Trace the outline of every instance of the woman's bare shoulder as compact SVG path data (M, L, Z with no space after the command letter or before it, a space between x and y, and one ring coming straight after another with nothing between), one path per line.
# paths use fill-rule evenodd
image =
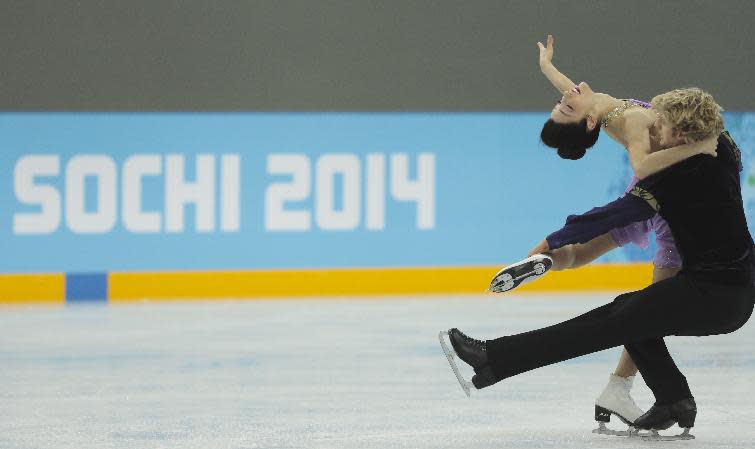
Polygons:
M634 108L631 108L626 111L623 116L625 125L649 127L656 121L656 114L652 110L639 107Z

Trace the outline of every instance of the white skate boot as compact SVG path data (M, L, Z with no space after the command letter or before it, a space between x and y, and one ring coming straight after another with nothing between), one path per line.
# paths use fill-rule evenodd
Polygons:
M608 384L595 402L595 420L599 422L599 427L592 432L598 434L621 436L653 441L670 441L695 439L694 435L689 433L696 415L696 407L693 399L686 399L670 406L654 406L649 412L644 414L634 402L630 395L630 391L634 380L634 375L627 378L611 375ZM618 431L606 428L606 423L610 421L610 415L614 415L630 427L624 431ZM684 429L683 433L676 435L660 435L657 430L664 430L670 427L676 422ZM659 415L662 422L648 426L642 426L639 421L657 420ZM637 424L649 430L645 431L641 430ZM667 421L664 413L669 416Z
M634 375L626 378L611 374L608 383L600 395L595 402L595 419L599 424L599 428L594 430L593 433L628 436L633 429L634 421L642 415L643 411L639 408L631 397L630 392L634 379ZM604 424L610 421L611 414L615 416L631 428L626 431L617 431L609 429Z
M521 285L535 280L543 276L553 265L553 260L549 256L542 254L536 254L523 260L503 268L496 274L490 284L489 291L495 293L502 293L513 289Z

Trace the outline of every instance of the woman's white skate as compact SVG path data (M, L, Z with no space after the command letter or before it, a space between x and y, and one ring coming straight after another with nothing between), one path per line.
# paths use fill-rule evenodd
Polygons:
M496 274L490 284L489 291L495 293L502 293L513 289L521 285L535 280L541 277L552 267L553 263L551 257L543 254L536 254L514 264L505 267Z

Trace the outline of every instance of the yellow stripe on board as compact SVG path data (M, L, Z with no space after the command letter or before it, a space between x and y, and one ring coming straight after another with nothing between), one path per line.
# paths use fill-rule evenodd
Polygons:
M109 298L113 301L148 299L179 299L225 297L239 297L330 296L484 292L491 271L478 268L404 268L400 269L364 269L288 270L223 272L116 273L111 273L109 279Z
M633 264L603 264L587 265L577 269L561 271L552 271L542 278L534 282L526 284L518 288L516 292L543 292L574 291L628 291L641 289L649 285L652 281L653 267L652 263L635 263Z
M291 297L314 296L333 296L483 293L500 267L438 267L434 268L402 268L256 271L210 272L115 273L109 273L109 300L115 302L149 300L232 298ZM544 278L519 288L517 292L545 292L599 290L632 290L642 288L650 283L652 275L652 265L647 264L608 264L587 266L580 269L549 273Z
M65 302L65 274L0 274L0 303L5 304L32 303L61 304Z

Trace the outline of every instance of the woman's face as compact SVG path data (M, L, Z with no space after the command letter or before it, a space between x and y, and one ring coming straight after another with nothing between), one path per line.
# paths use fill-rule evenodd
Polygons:
M554 107L551 113L551 119L558 124L577 123L585 118L592 104L593 92L587 83L581 82L580 84L564 92L562 97Z

